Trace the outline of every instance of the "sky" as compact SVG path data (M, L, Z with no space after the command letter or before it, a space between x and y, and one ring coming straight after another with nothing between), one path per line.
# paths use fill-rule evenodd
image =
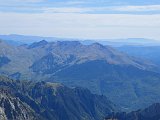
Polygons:
M47 36L71 38L96 39L109 39L132 38L144 38L151 39L160 40L160 0L0 0L0 34L15 34L30 35Z

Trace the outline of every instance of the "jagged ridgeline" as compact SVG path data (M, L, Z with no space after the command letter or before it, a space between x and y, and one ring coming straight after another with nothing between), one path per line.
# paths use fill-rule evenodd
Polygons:
M79 42L75 41L48 42L44 40L28 45L15 46L7 44L3 41L0 42L0 61L2 61L0 68L0 73L8 76L15 79L19 79L36 81L40 81L57 82L65 84L66 86L73 87L78 86L86 88L97 94L102 94L106 96L116 104L122 106L126 111L145 107L155 102L160 102L160 75L157 66L145 60L129 56L109 46L105 46L97 43L94 43L90 45L84 45Z
M106 115L110 114L114 111L117 111L118 109L115 105L108 100L105 96L96 95L91 93L89 90L80 88L69 88L57 83L39 82L12 80L8 78L0 76L0 120L102 120L104 119Z

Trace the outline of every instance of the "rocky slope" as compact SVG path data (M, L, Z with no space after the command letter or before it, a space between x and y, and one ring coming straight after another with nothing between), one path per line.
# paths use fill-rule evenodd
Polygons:
M37 120L39 119L38 114L37 116L35 112L34 114L34 112L31 108L31 107L26 104L19 99L15 97L14 97L10 94L4 90L3 92L1 88L0 91L1 89L0 100L0 120Z
M109 101L105 96L101 96L93 94L88 90L87 89L77 88L68 88L60 84L56 83L36 82L38 83L26 81L16 81L9 79L5 77L0 77L0 89L1 93L0 98L0 119L9 120L65 120L99 120L103 119L106 115L112 112L117 110L116 106Z

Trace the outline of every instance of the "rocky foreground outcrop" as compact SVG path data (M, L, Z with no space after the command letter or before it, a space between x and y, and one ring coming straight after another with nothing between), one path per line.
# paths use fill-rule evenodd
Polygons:
M116 110L116 106L112 103L104 96L96 95L91 93L89 90L80 88L69 88L57 83L38 82L24 81L16 81L9 79L5 77L0 77L0 93L1 91L0 98L0 120L100 120L104 119L106 115Z

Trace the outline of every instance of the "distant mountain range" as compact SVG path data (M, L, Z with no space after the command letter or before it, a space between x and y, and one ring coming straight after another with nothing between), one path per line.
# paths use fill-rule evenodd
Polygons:
M0 120L100 120L104 119L106 115L110 114L114 111L118 111L118 108L105 97L106 96L92 94L89 90L80 88L68 88L62 85L63 84L54 83L42 82L20 81L12 80L5 77L0 76Z
M98 43L94 43L90 45L84 45L77 41L67 41L49 42L42 40L43 41L33 43L28 45L23 45L17 46L11 45L3 41L0 41L0 59L1 63L0 70L0 74L5 75L11 78L16 79L38 81L59 82L64 84L70 87L83 87L87 88L93 92L99 94L105 95L112 101L116 104L122 107L126 111L135 109L139 108L143 108L153 103L160 101L160 96L159 92L160 88L160 75L157 66L148 61L133 57L118 51L111 47L102 45Z
M160 45L160 41L155 40L151 39L139 38L135 38L119 39L94 39L96 40L88 39L81 39L69 38L65 38L49 37L33 36L21 35L15 34L11 34L9 35L0 35L0 39L4 40L10 44L15 45L27 44L31 44L33 42L37 42L41 40L45 40L49 42L64 41L79 41L83 44L85 45L89 45L94 43L97 42L104 45L108 45L116 47L118 46L129 45L136 45L151 46L155 46Z
M33 36L21 35L16 34L12 34L8 35L0 35L0 39L4 40L10 44L16 45L25 44L30 44L34 42L39 42L37 41L45 40L49 42L64 41L73 41L77 40L78 42L78 39L64 38L50 37Z
M80 41L84 44L87 45L91 44L95 42L97 42L104 45L109 45L114 47L118 47L126 45L125 46L131 45L132 47L132 45L136 46L134 45L143 46L156 46L160 45L160 41L150 39L140 38L128 38L126 39L113 39L99 40L86 40Z

